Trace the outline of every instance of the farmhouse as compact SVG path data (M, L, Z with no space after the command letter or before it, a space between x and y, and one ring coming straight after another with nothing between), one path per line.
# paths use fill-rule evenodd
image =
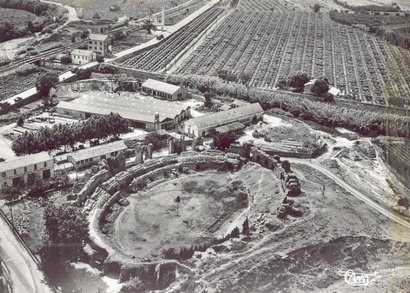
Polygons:
M97 146L77 151L72 153L67 156L68 161L71 162L76 170L84 168L96 164L101 160L116 156L119 152L124 150L128 148L127 147L122 140Z
M108 55L110 49L111 41L110 37L108 35L96 34L91 34L89 35L88 46L88 50L93 51L99 55L105 56Z
M54 162L51 156L46 152L43 152L35 154L20 157L0 163L0 183L2 188L6 186L17 186L21 184L27 184L28 178L37 174L40 179L48 179L54 177Z
M77 65L81 64L85 64L94 61L96 57L96 55L93 51L77 49L74 49L71 53L72 63Z
M134 127L150 130L167 129L172 129L184 119L190 118L190 107L182 105L176 102L163 101L150 97L141 97L126 95L118 96L96 95L90 95L86 94L72 101L66 102L62 101L57 106L57 113L64 115L68 115L76 118L85 119L93 115L107 115L112 112L117 113L124 118L130 121L130 124Z
M237 131L243 127L240 124L246 125L263 118L263 110L259 103L252 104L231 109L226 111L222 111L190 119L184 122L180 129L190 137L200 137L208 135L212 131L217 129L221 132L224 132L230 129ZM240 122L238 123L233 122ZM220 127L225 126L227 127Z
M149 95L159 98L170 100L180 100L185 99L186 95L186 91L184 88L164 82L156 80L151 79L147 79L142 85L142 88L143 92Z
M317 80L318 79L313 79L304 85L304 93L307 94L313 94L312 92L312 88L315 83ZM334 96L338 96L342 93L341 92L338 88L333 87L329 87L328 93L333 95Z

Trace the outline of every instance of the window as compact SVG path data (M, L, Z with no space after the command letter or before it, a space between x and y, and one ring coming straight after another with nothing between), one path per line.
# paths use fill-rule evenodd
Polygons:
M15 168L14 170L14 175L16 175L17 174L17 170Z
M24 172L27 172L27 167L25 166L24 168Z
M37 170L37 164L34 164L34 170Z
M44 167L47 167L47 162L44 162Z
M6 172L2 172L2 177L5 178L6 176Z

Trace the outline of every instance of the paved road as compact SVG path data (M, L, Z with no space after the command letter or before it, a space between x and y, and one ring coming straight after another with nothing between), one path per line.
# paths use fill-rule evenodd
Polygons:
M10 274L11 285L14 293L50 293L54 292L45 284L43 273L38 269L36 264L26 249L18 240L9 226L1 216L0 218L0 257L6 266Z
M351 193L356 197L364 202L369 206L393 221L407 228L410 228L410 223L397 215L387 210L383 207L377 203L372 200L362 193L328 170L321 165L315 160L309 161L302 159L291 158L287 158L290 162L297 163L301 163L309 166L319 171L334 181L340 186Z

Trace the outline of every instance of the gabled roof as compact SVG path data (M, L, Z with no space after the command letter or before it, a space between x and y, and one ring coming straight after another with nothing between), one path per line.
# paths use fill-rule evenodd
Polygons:
M166 93L171 95L178 91L181 87L164 82L152 79L147 79L142 85L142 87L148 88L154 90Z
M85 56L89 56L93 54L93 51L80 49L75 49L70 53L73 55Z
M70 102L60 101L56 108L100 115L107 115L112 112L117 113L124 118L134 121L147 122L154 122L154 118L155 114L159 114L160 123L161 122L167 119L173 119L183 111L186 111L189 107L179 103L160 100L150 97L139 98L135 96L129 95L110 96L102 95L86 94Z
M109 36L108 35L98 34L90 34L89 36L89 40L101 41L105 41L107 40Z
M123 143L125 142L121 140L114 142L100 145L77 151L67 155L67 157L71 157L77 162L83 160L92 158L108 154L112 152L115 152L127 149L127 146Z
M217 112L212 114L200 116L189 120L185 123L190 123L194 124L199 128L210 128L219 126L227 124L233 122L242 118L247 117L254 115L259 115L265 113L259 103L254 103L245 106L229 109L231 110Z
M43 152L35 154L18 157L14 159L9 160L0 163L0 172L3 172L36 164L45 162L46 161L52 160L52 157L46 152Z

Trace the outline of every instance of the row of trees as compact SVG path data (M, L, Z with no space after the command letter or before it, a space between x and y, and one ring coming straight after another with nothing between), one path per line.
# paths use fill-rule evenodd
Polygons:
M392 135L404 137L410 137L410 117L378 111L374 111L363 108L352 107L313 101L301 96L288 93L272 92L252 87L247 87L240 84L227 84L217 77L204 76L198 75L169 75L166 79L170 83L181 84L187 80L191 80L190 84L194 87L203 86L207 86L214 94L229 96L251 102L259 102L264 109L279 108L294 115L292 116L299 117L332 127L343 127L365 135L382 135L388 133Z
M120 134L127 133L129 129L128 121L123 118L118 114L110 113L109 115L101 116L93 116L86 120L77 123L67 124L56 124L51 127L43 127L36 131L27 131L21 134L13 141L12 146L13 151L18 155L37 153L43 151L57 150L64 146L66 148L70 146L72 150L77 142L84 143L88 141L95 140L106 139L110 137L117 138Z

